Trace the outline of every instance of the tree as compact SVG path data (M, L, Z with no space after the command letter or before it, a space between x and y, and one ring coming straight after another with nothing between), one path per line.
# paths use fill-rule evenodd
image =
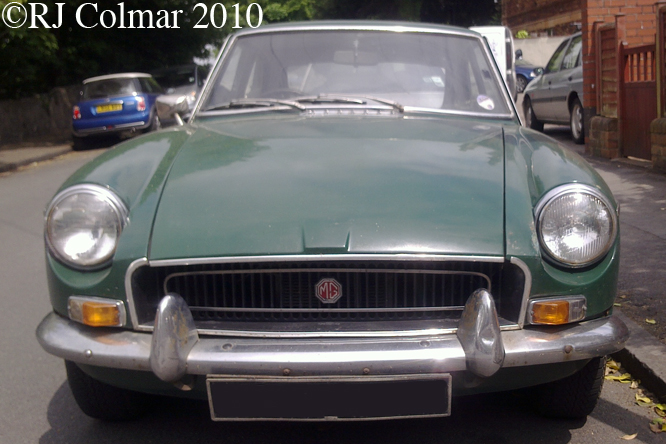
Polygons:
M45 16L45 24L54 25L59 23L57 3L62 3L62 23L58 26L30 28L26 25L16 28L0 27L0 98L15 98L48 91L53 87L76 84L88 77L105 74L132 71L149 72L159 68L192 62L194 57L208 58L208 44L220 48L225 37L234 30L237 14L240 27L247 27L248 10L251 26L256 26L262 13L262 24L287 21L318 19L379 19L421 21L466 26L498 23L498 5L492 0L365 0L223 0L121 0L110 2L91 2L87 0L39 0L49 9ZM26 0L0 0L0 9L10 3L21 3L29 12L31 7ZM25 18L18 8L13 10L13 20ZM132 15L135 27L129 27L130 11L140 12ZM172 18L176 10L178 19L165 21L164 17ZM119 27L123 18L125 27ZM223 24L225 10L227 19ZM143 27L138 26L143 18Z
M423 0L420 11L420 18L422 22L440 23L466 27L474 26L493 25L497 25L501 24L500 3L495 0L478 0L471 2L468 0Z
M3 23L0 29L0 97L16 98L33 92L33 85L48 83L49 73L41 69L44 63L54 62L58 48L58 43L54 35L44 28L30 29L25 26L14 28L8 27ZM15 8L10 11L12 21L20 23L27 18L22 10ZM0 9L4 10L9 1L0 0ZM15 3L26 3L26 0L20 0Z
M226 0L221 2L212 0L162 0L122 1L122 10L118 2L89 2L85 0L41 0L49 10L44 16L46 24L55 25L59 22L57 2L63 4L61 26L29 28L27 24L19 28L0 28L0 98L16 98L47 91L56 86L76 84L88 77L112 73L133 71L148 72L159 68L192 62L194 57L208 58L208 45L220 46L225 37L233 30L237 5L240 27L247 27L247 12L250 4L255 3L264 11L262 23L296 20L307 20L312 18L314 0ZM255 27L259 22L259 9L256 5L249 8L251 22ZM134 28L129 27L129 11L139 11L145 14L132 14ZM8 3L17 0L0 0L0 10ZM179 11L176 24L172 19L175 11ZM124 20L125 29L120 27L121 15ZM228 18L222 27L225 10ZM29 9L27 0L19 0ZM117 19L112 25L112 15ZM22 14L17 8L14 14ZM158 24L158 17L164 18ZM163 20L166 15L170 20Z

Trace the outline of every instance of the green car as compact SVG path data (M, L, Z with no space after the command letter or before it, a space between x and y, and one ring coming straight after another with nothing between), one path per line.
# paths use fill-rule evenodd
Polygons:
M601 391L605 355L621 350L629 332L612 313L619 267L618 206L606 184L583 159L544 135L524 127L484 39L473 31L441 25L374 22L309 22L242 30L228 38L187 124L148 134L117 145L74 174L58 191L46 210L47 273L53 310L38 327L37 336L44 350L64 359L73 396L86 415L108 421L137 417L153 405L155 394L208 400L212 420L349 420L450 416L452 396L529 387L541 412L552 417L583 417L591 412ZM162 118L176 118L188 108L184 98L164 97L157 106Z

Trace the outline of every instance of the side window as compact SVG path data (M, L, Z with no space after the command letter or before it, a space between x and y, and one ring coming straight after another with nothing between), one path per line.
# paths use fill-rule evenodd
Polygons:
M240 58L243 51L242 48L236 48L231 57L227 63L225 67L224 73L219 81L219 85L226 89L227 91L231 91L233 87L236 73L238 69Z
M571 69L578 66L581 52L582 48L582 36L576 36L572 41L565 54L562 64L562 69Z
M151 93L153 92L153 88L152 87L149 83L147 78L139 78L140 88L141 92L147 93Z
M153 78L152 77L146 79L147 83L149 84L152 89L152 92L158 93L162 93L163 91L161 87L157 81Z
M554 53L546 66L545 72L548 73L559 72L560 68L569 40L564 40Z

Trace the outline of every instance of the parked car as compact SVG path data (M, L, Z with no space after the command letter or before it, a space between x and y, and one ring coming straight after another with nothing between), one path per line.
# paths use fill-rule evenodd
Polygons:
M514 66L515 66L516 76L516 89L517 93L523 93L527 85L534 79L543 73L543 68L537 66L525 60L521 58L516 59Z
M121 73L90 78L83 81L83 88L81 92L81 99L73 108L72 124L74 148L79 149L85 147L88 138L101 135L116 134L120 132L146 132L156 130L161 126L155 107L155 99L163 92L160 86L149 74L139 73Z
M452 396L531 387L539 410L550 416L583 417L593 410L603 382L605 355L620 350L629 335L626 326L612 314L619 267L618 206L605 182L583 159L543 134L524 128L490 50L479 34L460 28L412 23L352 22L281 23L237 32L228 39L188 124L125 141L70 177L57 192L45 211L46 262L52 310L38 326L37 336L43 349L65 360L69 384L77 403L88 416L109 420L135 418L151 405L147 393L208 400L213 420L348 420L450 416ZM184 100L164 104L165 117L188 110Z
M551 57L544 70L542 75L530 83L525 90L523 104L526 123L530 128L542 131L544 123L563 124L570 125L573 140L579 144L584 143L583 94L582 46L582 33L577 33L562 42Z
M207 73L207 69L196 64L188 64L155 70L151 74L164 89L166 94L175 94L185 96L190 110L192 109L205 81Z

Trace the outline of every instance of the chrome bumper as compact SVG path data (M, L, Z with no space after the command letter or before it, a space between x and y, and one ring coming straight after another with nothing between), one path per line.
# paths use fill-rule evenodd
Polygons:
M199 337L192 321L190 311L179 296L165 296L158 308L155 330L152 334L126 330L90 328L52 313L47 315L36 330L37 338L46 351L64 359L91 365L121 369L152 371L163 380L176 383L187 375L284 375L301 376L430 374L469 371L481 377L492 376L499 368L527 366L590 359L622 350L629 334L626 325L614 316L560 327L544 327L500 332L492 297L482 289L472 295L465 308L457 334L412 338L276 339L217 337Z

